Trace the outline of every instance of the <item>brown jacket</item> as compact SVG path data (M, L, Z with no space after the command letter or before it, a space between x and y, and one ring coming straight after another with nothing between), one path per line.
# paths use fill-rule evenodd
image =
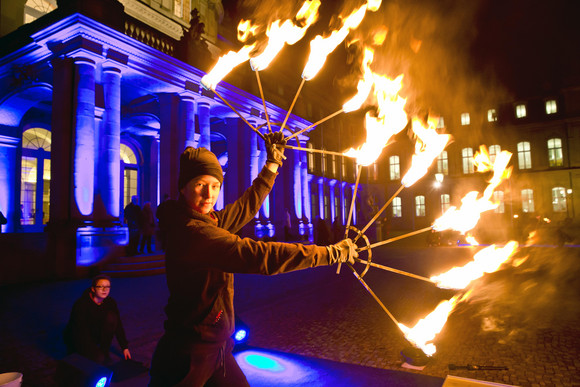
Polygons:
M170 296L166 309L167 319L165 327L167 334L176 333L195 340L210 341L222 341L230 337L234 331L233 286L233 273L251 273L269 275L329 264L327 248L320 246L257 241L247 238L243 239L234 234L253 219L273 185L276 174L264 168L248 190L235 202L228 205L222 210L203 215L188 207L184 201L172 201L160 221L166 254L166 274Z

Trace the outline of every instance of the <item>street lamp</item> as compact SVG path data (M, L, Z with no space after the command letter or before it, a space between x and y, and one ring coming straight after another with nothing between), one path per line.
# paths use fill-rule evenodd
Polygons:
M444 177L443 173L436 173L435 176L435 181L434 185L436 188L440 188L443 181Z

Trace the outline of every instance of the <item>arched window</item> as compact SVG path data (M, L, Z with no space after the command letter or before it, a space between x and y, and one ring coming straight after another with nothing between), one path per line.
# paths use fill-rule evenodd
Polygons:
M20 215L20 224L23 226L41 226L47 223L49 219L50 186L51 172L50 156L51 146L51 132L42 128L30 128L23 133L22 148L21 172Z
M27 0L24 6L24 24L29 23L50 12L57 8L57 0Z
M128 146L122 143L120 144L121 174L123 180L122 203L122 208L125 208L131 201L132 196L137 195L138 189L138 165L137 158L133 150Z

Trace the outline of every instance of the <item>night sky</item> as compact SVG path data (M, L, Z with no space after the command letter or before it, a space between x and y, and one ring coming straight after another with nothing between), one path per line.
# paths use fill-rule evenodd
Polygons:
M353 91L357 75L356 54L361 52L361 42L367 43L381 25L388 29L387 39L376 51L373 70L392 77L405 73L405 92L409 100L408 106L420 109L434 106L440 109L467 109L476 104L480 105L485 101L507 100L548 94L568 85L580 83L580 0L383 0L380 10L374 14L368 12L362 25L348 36L360 42L348 48L343 44L332 54L319 76L322 82L330 82L346 96ZM245 17L264 24L279 18L288 18L296 12L303 1L222 0L227 13L235 22ZM310 30L306 37L294 46L285 48L277 60L284 61L283 57L292 58L292 63L305 63L309 50L308 43L315 34L323 34L336 24L338 13L346 14L364 2L356 0L336 1L322 0L320 19ZM418 41L422 44L416 53L412 48ZM303 67L299 65L297 71L298 75Z

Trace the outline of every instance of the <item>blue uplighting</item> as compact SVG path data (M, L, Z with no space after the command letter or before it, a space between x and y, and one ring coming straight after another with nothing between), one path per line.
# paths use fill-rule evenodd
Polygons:
M255 354L251 354L247 356L246 355L245 359L247 363L259 369L263 370L267 370L273 372L283 372L285 369L279 362L271 357L262 355Z
M234 335L234 338L236 342L240 342L244 340L247 336L247 331L244 329L240 329L236 331Z
M107 377L103 377L98 380L98 381L95 385L95 387L105 387L107 383Z

